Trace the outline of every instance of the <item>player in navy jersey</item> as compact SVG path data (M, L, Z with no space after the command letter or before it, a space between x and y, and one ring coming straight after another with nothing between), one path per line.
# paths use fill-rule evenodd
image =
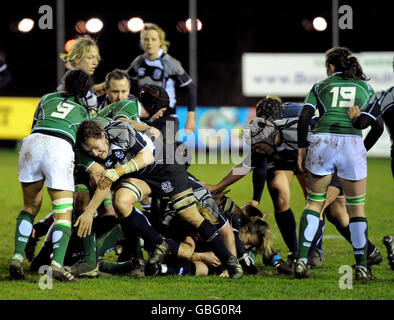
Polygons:
M188 109L186 124L185 129L192 132L195 130L195 109L197 98L197 93L196 86L179 61L167 53L169 43L166 41L164 32L158 25L151 23L145 23L144 28L140 34L140 40L144 53L133 60L127 70L132 81L132 93L144 84L153 84L161 86L166 89L170 98L170 104L168 109L162 118L154 122L153 125L160 129L169 142L173 142L179 126L176 111L176 84L178 83L180 87L188 89L188 101L187 105Z
M242 277L242 269L236 257L230 253L225 246L222 238L211 223L200 215L195 205L195 199L188 182L185 167L176 163L166 163L165 146L154 154L151 148L146 147L148 139L143 138L127 123L111 122L102 129L99 123L92 121L83 122L78 138L83 149L98 160L106 169L91 202L77 221L78 228L78 235L83 237L90 234L91 229L92 215L103 199L103 195L107 192L112 183L118 181L123 189L118 191L119 195L115 195L115 202L124 219L133 224L132 220L136 214L129 208L133 208L133 204L139 201L149 194L149 189L159 197L170 197L174 210L195 227L202 238L208 241L215 253L228 270L231 277L237 278ZM164 256L169 250L168 245L163 246L157 245L155 251L162 251ZM142 184L134 179L142 180ZM124 207L127 203L132 206ZM154 264L154 260L149 263Z

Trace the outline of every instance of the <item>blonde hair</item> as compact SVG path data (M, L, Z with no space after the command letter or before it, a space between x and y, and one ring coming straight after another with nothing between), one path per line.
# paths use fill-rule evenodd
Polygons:
M168 52L168 48L170 44L169 41L166 40L166 35L163 29L158 26L157 24L147 22L144 24L144 28L141 30L140 35L140 40L142 44L144 33L145 32L151 30L153 30L157 32L161 43L160 48L166 53Z
M69 69L75 66L76 61L78 61L84 59L87 55L89 51L89 49L93 46L97 48L97 52L99 50L98 46L95 40L89 36L85 36L77 39L75 41L72 45L69 52L60 54L60 57L62 61L64 61L66 68ZM101 60L100 54L98 58L100 62L100 58Z
M259 244L258 243L257 250L258 252L267 258L272 254L271 230L269 225L264 219L260 217L254 216L255 217L250 217L244 227L246 227L246 231L257 236Z

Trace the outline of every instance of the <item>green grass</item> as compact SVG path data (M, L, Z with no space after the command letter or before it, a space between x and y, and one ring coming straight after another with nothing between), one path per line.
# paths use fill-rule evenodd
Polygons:
M22 205L22 195L17 176L17 151L0 150L1 185L0 200L1 205L0 224L0 300L26 300L30 299L45 300L94 300L98 299L131 300L302 300L381 300L392 300L394 296L394 273L390 269L387 262L387 253L382 241L383 236L393 233L392 217L394 205L394 185L390 170L390 159L368 159L368 187L366 209L369 225L369 238L377 247L385 258L381 265L373 268L374 273L378 280L364 284L353 283L353 288L344 290L339 288L339 278L343 275L338 272L340 265L353 265L354 259L351 247L344 239L340 238L334 226L327 222L323 245L325 252L324 268L313 269L311 279L297 280L289 276L277 275L273 268L263 266L259 257L257 261L259 276L245 276L242 280L222 279L215 276L201 277L179 277L175 276L155 278L135 279L117 276L98 279L81 279L74 283L62 283L54 282L52 289L42 290L39 286L40 275L29 273L29 265L25 261L26 281L13 281L9 279L7 261L13 253L15 220ZM192 165L190 171L200 179L209 183L215 183L228 172L232 165L210 165ZM270 198L265 188L262 200L261 209L270 215L268 220L273 230L273 244L282 256L286 258L287 250L279 232L272 214L273 208ZM230 195L239 205L252 198L251 174L232 185ZM292 207L298 223L304 204L302 192L295 179L292 185ZM44 217L51 209L49 198L45 192L42 208L36 220ZM109 259L116 258L110 254Z

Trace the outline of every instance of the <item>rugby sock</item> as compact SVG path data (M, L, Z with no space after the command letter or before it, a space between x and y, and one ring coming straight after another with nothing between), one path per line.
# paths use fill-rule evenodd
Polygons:
M305 265L307 262L307 258L309 250L314 239L317 231L319 227L319 221L320 213L309 209L304 209L300 220L299 237L299 242L298 259L304 261Z
M51 211L51 213L36 223L35 223L33 227L35 231L35 239L38 239L46 234L47 234L48 231L50 227L54 221L54 215Z
M64 259L70 238L71 234L71 222L67 220L56 220L55 225L53 231L52 239L53 245L53 254L52 263L56 263L62 267L64 266Z
M356 262L356 265L367 267L367 247L368 231L368 227L367 218L363 217L355 217L351 218L350 217L349 226L351 238L351 241Z
M313 240L311 244L311 246L308 252L308 257L309 259L312 254L314 249L320 249L321 251L321 247L322 239L324 231L324 220L319 220L318 229L317 227L316 233ZM320 244L320 248L319 248L319 244Z
M15 247L13 257L18 259L22 262L24 259L24 251L33 227L33 223L35 216L29 213L22 210L19 214L16 220L15 241Z
M83 251L83 259L87 264L91 266L95 266L97 264L96 253L96 237L95 233L94 228L92 228L91 233L85 237L81 238L81 240ZM76 220L83 212L84 211L79 211L81 212L76 213Z
M134 233L143 239L144 241L153 246L160 245L163 241L163 239L151 225L145 216L134 208L133 207L131 214L125 218L121 218L121 225L126 239L130 239L130 236Z
M160 275L195 275L196 273L196 268L194 263L192 262L187 261L180 264L175 264L177 263L171 264L160 264Z
M227 248L222 238L215 227L206 219L204 219L200 226L197 229L197 231L203 240L207 242L210 246L215 254L224 266L232 255Z
M104 261L104 260L99 263L99 271L111 274L124 274L130 272L131 272L132 268L131 264L127 261L121 262L112 262Z
M266 161L264 160L265 161L260 161L256 167L254 169L252 173L253 191L253 200L260 202L261 198L264 188L266 179L267 165Z
M282 236L282 237L286 244L290 252L298 252L298 246L296 228L296 222L294 214L290 208L288 210L281 212L275 212L275 219Z
M165 240L169 246L172 254L175 256L177 256L180 245L180 243L171 239L166 238Z
M345 227L337 226L336 227L337 231L352 245L349 225ZM367 256L368 256L375 250L376 246L373 243L372 244L368 238L367 243Z
M124 235L121 228L119 224L118 224L110 230L101 234L100 236L96 237L96 252L97 258L104 256L106 253L114 249L116 242L125 237L124 236Z

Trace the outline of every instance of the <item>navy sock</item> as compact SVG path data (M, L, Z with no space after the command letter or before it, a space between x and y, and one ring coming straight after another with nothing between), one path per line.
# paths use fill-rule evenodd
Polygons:
M260 202L261 198L264 188L266 180L267 164L268 163L264 160L265 161L260 161L254 169L252 173L253 189L253 200Z
M206 241L210 246L212 250L218 258L224 266L232 255L226 247L222 238L215 227L205 218L202 224L198 227L197 231L204 241Z
M158 245L162 243L163 239L157 232L150 224L145 216L134 208L131 213L128 217L121 219L121 225L126 239L132 239L132 233L142 238L146 242L151 245L154 246Z
M172 254L176 256L177 256L180 244L180 243L174 240L170 239L168 239L166 238L165 240L170 248Z
M296 221L293 213L290 207L288 210L281 212L275 212L275 219L282 236L290 252L298 252L298 243L296 229Z

